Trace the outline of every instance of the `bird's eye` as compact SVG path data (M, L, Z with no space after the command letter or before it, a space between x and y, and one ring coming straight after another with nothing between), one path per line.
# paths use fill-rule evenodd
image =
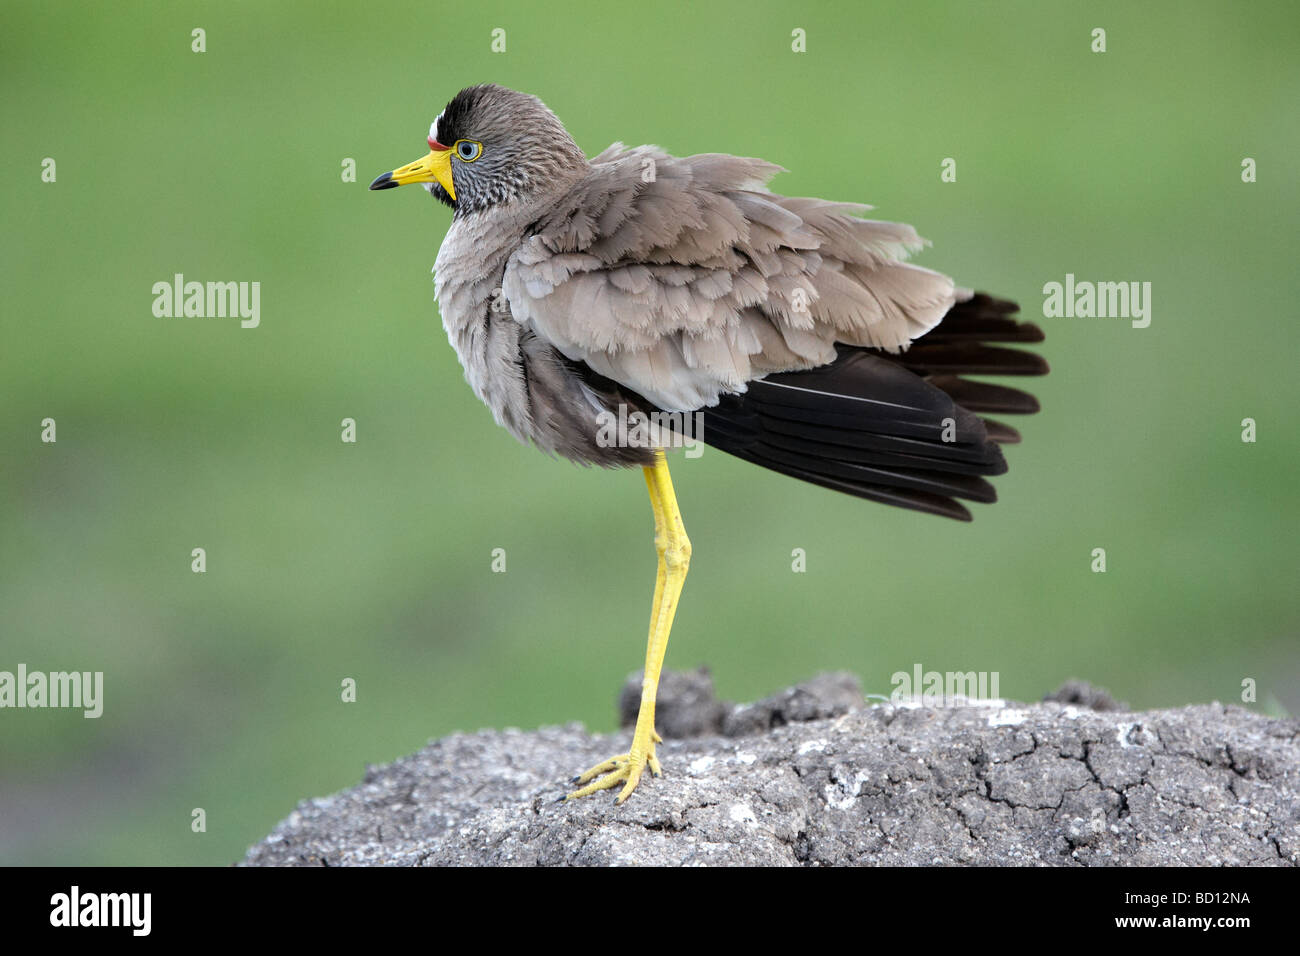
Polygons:
M473 162L478 159L482 152L483 147L481 143L474 141L462 139L456 142L455 147L458 158L465 162Z

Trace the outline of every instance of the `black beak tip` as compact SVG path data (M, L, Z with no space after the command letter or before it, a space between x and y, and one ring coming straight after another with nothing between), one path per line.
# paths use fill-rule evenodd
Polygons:
M380 190L394 188L401 184L392 181L392 172L386 172L375 179L369 186L369 190Z

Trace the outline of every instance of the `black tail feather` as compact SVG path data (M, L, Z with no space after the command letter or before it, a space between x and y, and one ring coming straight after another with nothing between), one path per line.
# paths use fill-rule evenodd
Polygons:
M888 355L868 349L841 347L837 361L817 369L773 375L750 384L747 394L728 396L714 408L704 409L704 442L772 470L866 499L967 521L971 513L954 499L995 502L995 489L985 478L1008 470L999 445L1020 442L1017 430L974 413L1024 414L1038 411L1038 400L1024 391L960 378L962 374L1045 375L1048 364L1033 352L987 346L986 342L1035 343L1044 339L1040 328L1013 319L1016 304L980 294L953 308L939 325L901 355Z
M985 411L1006 414L1030 414L1039 411L1039 404L1036 398L1028 393L1009 387L964 379L953 375L936 375L928 377L931 383L945 392L956 402L966 409L977 412Z
M1016 429L995 420L986 418L984 420L988 434L990 440L999 444L1019 444L1022 440L1020 432Z

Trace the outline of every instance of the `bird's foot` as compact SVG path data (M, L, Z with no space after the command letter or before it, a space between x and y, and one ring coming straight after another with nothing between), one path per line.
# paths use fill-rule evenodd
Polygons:
M647 765L653 776L658 777L663 774L655 752L655 744L663 741L652 729L650 739L642 746L638 746L639 741L634 739L632 750L628 753L619 755L597 764L575 778L573 782L584 786L567 796L565 800L573 800L623 784L623 788L615 802L622 804L636 788Z

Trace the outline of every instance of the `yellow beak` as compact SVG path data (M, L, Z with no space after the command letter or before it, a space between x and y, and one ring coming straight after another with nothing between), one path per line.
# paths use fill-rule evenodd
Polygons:
M437 182L444 188L453 201L456 197L451 172L451 149L433 150L425 157L376 178L370 185L370 190L380 190L413 183L428 183Z

